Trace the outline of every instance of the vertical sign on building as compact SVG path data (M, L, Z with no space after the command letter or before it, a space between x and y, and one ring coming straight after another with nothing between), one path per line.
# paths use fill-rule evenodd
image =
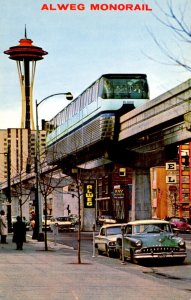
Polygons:
M93 184L89 184L89 183L84 185L84 208L94 208L95 206L95 185Z
M176 163L174 162L169 162L167 163L166 164L166 172L167 170L166 183L169 184L176 184L177 181L176 176Z

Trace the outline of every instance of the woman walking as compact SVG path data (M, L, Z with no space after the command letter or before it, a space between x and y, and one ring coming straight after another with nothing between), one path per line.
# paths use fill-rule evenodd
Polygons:
M5 212L6 211L2 210L0 212L0 228L1 240L1 244L6 244L7 242L6 243L6 238L8 234L7 221L6 214L5 216Z

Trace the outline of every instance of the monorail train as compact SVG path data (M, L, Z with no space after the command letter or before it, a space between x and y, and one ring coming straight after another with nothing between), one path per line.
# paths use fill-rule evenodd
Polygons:
M119 131L119 117L123 114L145 103L149 98L149 89L147 81L147 76L144 74L104 74L99 78L84 91L53 118L49 123L49 127L51 130L47 135L47 144L48 158L49 162L53 162L65 157L65 156L82 150L101 141L111 141L116 139Z

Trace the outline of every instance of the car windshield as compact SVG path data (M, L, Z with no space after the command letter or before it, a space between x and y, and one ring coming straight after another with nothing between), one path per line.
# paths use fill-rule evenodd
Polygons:
M119 227L113 227L107 228L107 235L112 235L121 234L121 226L117 226Z
M132 76L132 78L115 78L111 79L107 78L104 78L103 83L103 88L101 97L104 99L110 99L108 98L117 99L130 99L128 98L135 99L144 99L148 98L148 87L146 78L142 78L141 76Z
M158 233L162 231L169 232L171 232L171 228L169 224L165 224L161 223L162 224L144 224L134 225L133 228L133 232L134 234L139 233Z

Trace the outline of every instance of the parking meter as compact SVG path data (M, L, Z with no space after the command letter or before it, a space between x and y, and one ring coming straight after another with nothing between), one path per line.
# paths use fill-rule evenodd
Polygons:
M122 260L121 264L125 264L124 259L124 241L125 227L123 226L121 227L122 241L122 249L121 252L122 250L121 256L122 254Z
M92 257L95 257L95 222L92 227L93 231L93 253Z
M53 233L54 241L54 245L56 245L57 238L58 234L58 224L53 224L51 227Z

